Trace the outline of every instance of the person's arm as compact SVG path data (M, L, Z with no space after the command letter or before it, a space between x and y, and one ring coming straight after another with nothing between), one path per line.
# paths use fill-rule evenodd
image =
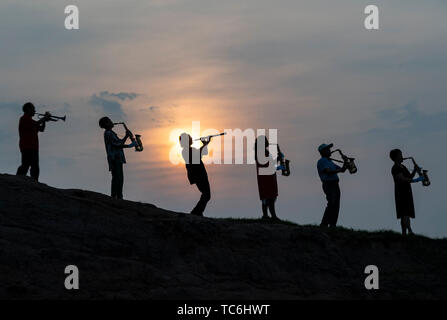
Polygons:
M411 176L412 177L407 177L402 173L401 173L396 176L398 181L404 183L414 183L422 181L424 181L424 177L419 177L415 179L414 178L414 173L416 172L413 172Z
M20 125L24 131L32 131L43 132L45 129L45 123L44 118L43 118L38 121L36 121L30 118L27 118L22 121Z
M406 183L410 183L414 180L412 178L404 177L406 176L402 173L401 173L396 176L398 182Z
M346 170L346 168L343 169L343 168L338 167L337 169L333 170L332 170L328 168L323 169L323 173L330 175L331 174L336 174L341 172L345 172Z
M346 163L347 162L345 162L342 167L336 166L336 169L331 169L327 167L322 170L323 172L324 173L329 175L332 174L337 174L341 172L345 172L347 168Z
M41 122L40 123L40 119L37 123L37 127L39 132L43 132L45 131L46 123L45 121Z
M202 144L202 146L200 148L200 157L202 157L202 153L204 149L210 142L212 138L211 136L208 140L201 140Z
M47 111L44 116L37 121L35 121L33 120L36 126L37 126L37 130L40 132L45 132L46 122L50 120L51 116Z
M124 135L123 139L121 139L122 144L125 144L126 140L130 137L133 137L132 133L128 130L126 130L125 137Z
M134 141L130 142L132 143L125 145L127 144L123 144L123 148L131 148L136 146L136 142Z
M419 169L415 166L412 172L410 177L411 177L412 180L415 176L417 172L417 169Z
M116 148L130 148L135 146L134 142L126 146L125 141L127 140L128 136L126 133L126 136L122 139L120 139L115 135L110 132L108 132L107 135L107 143L112 145Z

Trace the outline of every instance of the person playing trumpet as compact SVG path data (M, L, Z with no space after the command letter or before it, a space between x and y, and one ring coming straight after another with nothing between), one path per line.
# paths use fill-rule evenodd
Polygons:
M23 105L22 109L24 114L19 121L19 146L21 154L21 164L18 169L16 175L26 176L30 168L30 176L38 182L40 172L39 165L39 145L38 132L44 132L46 122L50 120L51 114L47 112L37 122L31 118L36 114L35 106L30 102L28 102Z
M195 184L201 193L201 196L195 207L191 210L190 214L199 216L203 216L203 213L207 205L211 198L211 194L209 181L206 169L202 160L202 156L208 154L207 146L213 137L207 137L207 139L201 139L202 145L199 149L192 147L193 141L192 137L186 133L182 133L179 137L179 142L182 149L182 156L185 162L187 173L187 177L191 185Z
M111 119L107 117L104 117L99 120L99 126L104 129L104 140L109 170L112 174L111 189L111 197L117 199L123 199L123 186L124 182L123 165L126 161L123 149L135 147L135 141L129 144L126 144L127 139L132 137L132 133L127 129L124 138L120 139L117 134L113 130L114 124Z
M410 218L415 218L415 211L411 183L415 183L420 181L424 181L424 177L414 178L417 172L418 168L416 165L411 173L402 163L403 161L402 151L398 149L391 150L389 155L394 164L391 170L395 186L395 202L397 218L401 220L402 235L413 234Z

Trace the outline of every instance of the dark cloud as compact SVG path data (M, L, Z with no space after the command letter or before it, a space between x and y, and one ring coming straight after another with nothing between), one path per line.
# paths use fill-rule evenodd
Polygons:
M129 100L133 100L140 95L133 93L122 92L118 93L113 93L106 91L102 91L99 95L100 97L104 99L111 98L117 98L117 99L122 101Z
M446 131L447 129L446 122L447 124L447 112L444 111L430 114L419 111L417 103L411 102L395 110L391 110L388 112L381 112L382 117L394 119L394 123L399 127L403 127L403 130L410 132L418 132L418 134L424 134L442 131Z
M121 93L112 93L108 91L103 91L98 94L93 94L90 98L90 103L94 105L102 107L104 111L110 114L120 116L125 116L122 106L121 102L127 100L132 101L139 95L135 93L119 92Z
M147 119L151 122L153 127L161 127L167 125L171 125L175 123L176 122L172 119L172 115L168 112L162 112L167 110L165 109L171 109L175 107L173 106L166 106L168 107L163 106L163 108L162 108L158 106L152 105L148 107L145 107L139 110L140 112L145 114L151 118Z
M365 132L366 137L381 139L396 139L404 141L412 137L420 138L427 135L447 131L447 111L442 111L434 113L426 113L419 110L417 102L410 102L400 107L382 110L377 113L377 117L379 126Z

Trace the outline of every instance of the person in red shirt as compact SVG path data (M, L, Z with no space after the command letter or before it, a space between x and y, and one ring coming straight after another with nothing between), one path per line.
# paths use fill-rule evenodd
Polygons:
M278 188L276 170L282 169L280 167L276 167L275 161L269 151L269 142L266 136L260 134L255 141L255 159L256 163L257 177L259 196L262 203L262 212L263 214L262 219L270 219L267 212L270 211L271 219L275 221L281 220L277 216L275 208L275 203L278 196Z
M33 120L32 118L35 114L35 106L30 102L26 102L23 106L24 115L20 118L19 125L19 138L20 136L19 146L22 157L22 163L17 171L17 175L27 175L29 169L31 168L30 173L31 177L37 181L39 177L39 149L38 132L43 132L45 129L45 123L49 120L49 116L47 115L37 121Z

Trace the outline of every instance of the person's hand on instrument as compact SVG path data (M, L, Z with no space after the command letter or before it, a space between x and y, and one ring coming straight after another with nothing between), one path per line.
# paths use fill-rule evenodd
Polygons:
M134 141L131 142L131 143L126 146L129 148L131 148L136 146L136 142Z
M412 180L413 183L418 182L423 182L425 180L423 176L421 176Z
M208 145L210 142L212 138L213 137L208 137L205 139L201 140L204 146Z
M342 168L341 168L343 172L348 169L348 160L347 158L343 158L344 161L343 164Z
M276 170L285 170L286 169L285 166L281 165L278 165L276 168Z
M49 112L45 112L44 117L43 117L45 121L50 121L51 119L51 113Z

